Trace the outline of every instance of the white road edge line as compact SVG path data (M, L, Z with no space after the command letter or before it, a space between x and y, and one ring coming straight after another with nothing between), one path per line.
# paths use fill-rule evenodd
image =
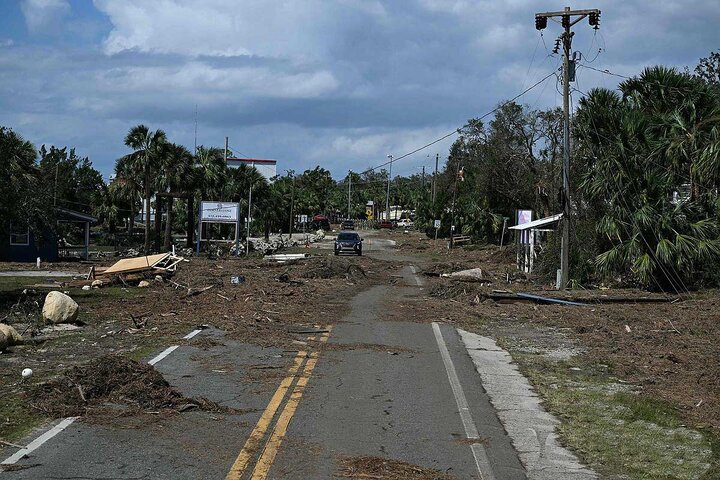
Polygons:
M148 362L149 365L154 365L162 360L172 353L175 350L179 347L178 345L174 345L174 346L169 347L158 355L149 361Z
M6 465L14 464L25 456L38 448L69 426L79 417L69 417L64 419L55 426L34 440L24 448L20 449L14 454L0 463ZM154 365L169 355L180 346L176 345L168 348L152 359L147 364ZM190 339L200 333L201 329L196 329L182 338L185 339Z
M184 336L183 339L189 340L187 339L191 339L202 331L203 330L197 329Z
M417 275L417 271L415 266L414 265L410 265L410 268L413 274L413 277L417 286L422 286L421 280L420 279Z
M468 439L480 439L479 434L476 426L473 421L464 391L461 385L455 368L437 322L432 322L432 327L443 361L447 374L458 408L461 419ZM482 480L495 480L486 452L482 444L478 443L474 443L470 446L473 454L478 472Z
M69 417L64 419L48 431L38 437L25 447L19 450L14 454L2 462L0 463L3 465L12 465L41 446L73 423L78 417Z

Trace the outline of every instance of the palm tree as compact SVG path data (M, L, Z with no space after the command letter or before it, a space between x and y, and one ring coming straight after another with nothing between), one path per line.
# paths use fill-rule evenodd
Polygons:
M158 190L169 193L166 207L167 211L164 240L164 250L168 252L171 248L174 198L176 194L185 194L189 192L194 184L192 176L193 158L190 152L184 146L171 143L164 145L161 161L161 169L164 174L158 177Z
M141 190L136 176L132 170L131 159L129 155L120 158L116 162L115 171L116 177L109 187L110 192L115 199L127 201L130 209L130 215L127 229L127 233L131 235L134 231L135 209L139 194Z
M201 145L196 150L193 168L194 188L195 194L198 198L198 201L219 200L221 197L223 187L228 181L228 168L221 149L213 147L206 147ZM194 195L188 196L188 246L192 246L191 241L192 234L191 229L194 224ZM202 236L204 224L198 234Z
M655 67L619 85L624 97L606 90L594 90L580 102L575 122L579 167L583 173L580 185L581 203L596 214L602 249L595 262L600 272L610 275L626 275L647 287L669 287L677 291L685 289L686 283L702 278L703 268L712 269L720 259L720 243L717 239L718 225L714 205L717 200L717 156L711 159L719 121L717 100L705 93L702 83L671 69ZM691 196L680 199L673 196L688 182L691 186ZM702 180L709 183L699 189Z
M166 134L160 129L153 132L146 126L141 124L131 128L125 138L125 145L134 150L130 157L131 170L140 180L145 200L145 239L144 250L147 255L150 250L150 203L153 193L153 186L155 182L155 174L158 172L161 146L166 142Z

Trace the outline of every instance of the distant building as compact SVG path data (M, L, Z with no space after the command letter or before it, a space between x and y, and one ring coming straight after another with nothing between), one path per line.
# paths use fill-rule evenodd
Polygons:
M242 158L228 157L227 162L228 167L236 168L243 164L257 169L259 173L265 177L269 181L277 175L276 170L277 160L263 159Z
M87 259L90 235L90 225L97 222L97 218L87 214L64 208L56 207L57 223L75 223L83 226L84 236L83 245L67 245L50 230L43 235L47 241L40 243L28 226L10 225L10 235L0 242L0 261L35 262L38 257L45 261L56 261L61 258L78 257Z

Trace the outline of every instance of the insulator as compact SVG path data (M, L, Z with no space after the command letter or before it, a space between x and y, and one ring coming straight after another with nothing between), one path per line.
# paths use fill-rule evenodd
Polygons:
M594 12L589 14L589 25L593 26L596 30L599 26L600 16L600 12Z

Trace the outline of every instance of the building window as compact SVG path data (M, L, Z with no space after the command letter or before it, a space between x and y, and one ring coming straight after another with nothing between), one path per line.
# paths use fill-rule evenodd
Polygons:
M30 244L30 236L29 227L21 228L23 227L15 227L11 225L10 234L10 245L27 246Z

